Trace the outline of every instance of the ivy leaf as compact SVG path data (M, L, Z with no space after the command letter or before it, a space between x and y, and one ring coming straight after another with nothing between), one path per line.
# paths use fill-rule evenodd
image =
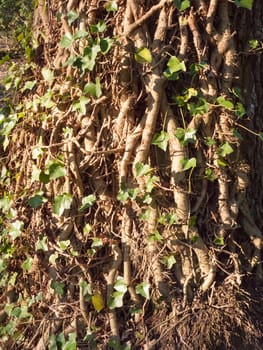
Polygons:
M75 40L79 39L84 38L89 34L87 31L83 30L77 30L73 37L74 41Z
M124 278L122 276L118 276L117 279L117 280L114 285L114 289L119 292L126 293L127 291L127 286L124 281Z
M177 137L182 144L185 145L189 143L194 143L196 140L196 134L197 130L192 128L189 129L177 128L175 133L175 137Z
M39 237L35 245L35 249L37 250L48 251L47 236L42 236L44 237Z
M159 232L158 230L154 230L154 232L150 235L148 237L148 241L151 242L162 241L163 239L163 238Z
M73 102L72 106L72 110L74 111L78 111L83 115L87 114L86 113L86 106L90 101L91 100L87 97L83 95L82 95L78 101Z
M92 295L91 299L93 307L94 307L97 312L99 312L104 309L105 306L104 301L101 294L95 293L97 294Z
M58 242L59 248L63 251L67 249L68 249L68 248L70 245L70 240L63 240Z
M72 10L67 13L67 17L69 25L70 25L76 20L79 18L79 13L75 12L77 11Z
M242 7L247 9L252 10L253 2L255 0L235 0L235 5L238 7Z
M152 56L150 50L144 47L138 48L134 56L136 61L139 63L151 63L152 61Z
M113 309L122 307L123 305L123 298L125 293L117 291L115 291L110 298L108 304L109 309Z
M51 283L51 287L55 292L57 294L60 296L63 296L64 294L64 290L65 284L63 282L59 282L52 280Z
M260 132L259 135L260 140L263 141L263 132Z
M224 144L219 147L217 151L220 156L225 157L230 154L234 152L233 148L231 146L228 142L225 142Z
M28 90L32 90L36 84L36 80L32 81L29 81L25 82L24 86L22 90L23 91Z
M111 48L113 43L113 39L112 39L108 37L100 39L100 48L103 55L104 53L104 55L108 53Z
M33 259L30 257L28 257L22 264L21 266L24 270L29 272L32 268L33 263Z
M138 284L135 289L137 294L141 295L142 296L147 299L150 299L150 293L149 295L150 288L150 284L147 282L143 282L139 284Z
M186 9L190 7L190 0L173 0L175 5L179 11L184 11Z
M163 130L159 133L157 133L153 136L152 143L152 144L158 146L161 150L166 151L168 144L169 140L169 136L168 133Z
M55 252L55 253L50 255L49 259L49 263L53 265L57 264L56 263L56 259L57 260L59 256L57 252Z
M151 193L153 189L156 185L157 182L158 184L159 179L160 178L156 176L152 176L147 180L146 187L146 192Z
M74 40L74 39L71 33L67 32L61 39L59 45L61 46L59 47L65 48L69 48L72 44Z
M168 269L171 269L176 262L176 260L173 254L166 256L164 256L162 260L163 264L167 266Z
M238 102L235 107L235 112L239 118L242 118L245 114L246 116L246 110L243 104L239 102Z
M93 82L86 84L83 90L85 94L88 94L95 98L99 98L102 94L101 86L100 84L100 80L97 76L96 81L95 85Z
M259 43L260 42L256 39L253 39L249 40L249 45L251 49L256 49Z
M54 80L54 72L48 68L44 67L43 67L41 71L42 77L43 75L44 80L50 83Z
M143 176L147 174L152 170L150 166L148 164L144 164L140 162L136 163L135 166L136 176L139 177Z
M46 169L49 175L49 179L55 179L61 177L66 176L66 169L64 165L60 162L56 161L50 161L47 166L47 169Z
M63 350L76 350L77 348L76 333L69 333L68 338L68 339L63 346Z
M81 60L81 65L82 69L87 69L90 71L92 71L96 63L96 59L98 54L101 50L100 46L98 45L93 45L90 47L86 47L84 50L84 55L82 59Z
M24 222L20 221L21 220L16 220L10 224L10 229L9 227L8 233L13 240L14 240L20 236L24 227Z
M223 246L225 244L224 239L223 237L219 237L215 238L213 242L214 242L214 244L221 246Z
M181 161L182 166L182 170L185 171L190 169L196 167L197 163L197 161L195 157L193 157L189 159L187 158L183 158Z
M186 71L186 67L184 61L180 61L176 56L171 56L169 60L167 64L167 65L169 69L170 73L173 73L181 71Z
M44 203L48 201L47 200L43 195L43 192L41 191L37 192L36 192L34 196L29 199L28 202L29 206L35 209Z
M92 24L90 25L90 29L91 33L103 33L101 32L105 31L106 27L106 25L105 21L101 20L103 21L100 21L96 24Z
M96 196L92 194L82 198L82 204L80 208L79 207L79 211L84 211L86 209L91 207L96 201Z
M105 8L107 12L116 12L118 9L118 5L116 1L108 1L110 2L106 3Z
M53 207L54 213L58 215L58 216L62 216L62 215L66 209L70 209L70 208L72 201L72 197L70 194L66 193L59 195L55 197L55 202Z
M219 96L216 100L218 104L222 107L224 107L232 110L233 108L234 110L234 105L231 101L227 100L222 96Z

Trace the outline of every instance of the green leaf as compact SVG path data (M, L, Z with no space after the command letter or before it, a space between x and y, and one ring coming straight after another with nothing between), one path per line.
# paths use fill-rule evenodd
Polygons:
M61 46L59 47L65 48L69 48L72 44L74 40L73 36L68 31L61 39L59 45Z
M234 110L234 105L231 101L227 100L222 96L219 96L216 100L218 104L222 107L224 107L232 110L233 108Z
M84 280L83 279L80 283L81 295L84 297L86 297L85 300L90 300L91 294L92 296L92 291L91 284Z
M79 18L79 13L75 12L77 11L72 10L67 13L67 17L69 25L70 25L76 20Z
M231 146L228 142L226 142L218 148L217 152L220 156L225 157L230 154L234 152L233 148Z
M195 157L193 157L189 159L187 158L185 158L181 160L182 168L183 171L189 170L190 169L196 167L197 163L197 161Z
M126 293L127 291L127 286L124 281L124 278L122 276L118 276L116 281L114 285L114 289L119 292Z
M238 7L242 7L247 9L252 10L253 2L255 0L235 0L235 5Z
M156 187L156 185L159 181L160 180L159 177L158 177L154 175L155 176L152 176L147 179L146 186L146 191L147 193L151 193L154 187Z
M95 25L93 24L90 25L90 29L91 33L100 33L104 32L106 28L106 24L105 21L102 20L100 21Z
M184 61L180 61L176 56L171 56L167 64L167 65L169 69L170 73L173 73L181 71L186 71L186 67Z
M211 168L206 168L205 173L205 178L210 181L212 182L216 180L218 176L215 174Z
M263 141L263 132L260 132L259 135L260 140Z
M196 140L196 134L197 130L192 128L189 129L177 128L175 133L175 137L179 139L180 143L181 143L184 145L188 144L189 143L194 143Z
M101 50L100 45L94 45L94 44L90 47L86 47L84 50L84 55L82 59L81 60L81 65L82 69L87 69L90 71L92 71L96 63L96 59L98 54Z
M39 237L35 245L35 249L37 250L48 251L48 249L47 236L42 236L44 237Z
M76 350L77 348L77 343L76 339L77 337L76 333L69 333L68 338L68 339L63 346L63 350Z
M28 90L32 90L35 86L37 82L36 81L36 80L32 81L26 81L22 90L23 91Z
M28 202L29 206L30 206L35 209L44 203L48 202L47 201L47 200L42 194L44 193L41 191L39 192L38 192L32 197L28 200Z
M67 172L65 167L61 162L57 161L51 161L47 164L46 171L47 171L49 175L49 179L56 179L60 177L66 176Z
M92 241L91 248L99 248L103 247L103 242L101 238L95 237L93 237L91 238L93 242Z
M62 240L58 242L59 248L63 251L69 248L70 244L70 240Z
M142 296L147 299L150 299L150 292L149 294L150 288L150 284L147 282L143 282L139 284L138 284L135 289L137 294L138 294Z
M41 71L42 77L43 75L44 80L50 83L54 80L54 72L48 68L44 67L43 67Z
M168 269L171 269L172 268L175 263L176 265L176 260L173 254L169 254L171 255L164 256L162 259L162 263L167 266Z
M114 291L108 302L108 306L110 310L117 308L119 308L123 306L123 298L125 293L117 291Z
M57 264L56 263L56 259L57 260L59 256L57 252L55 252L55 253L50 255L49 259L49 263L53 265Z
M86 106L90 101L91 100L87 97L83 95L82 95L78 101L73 102L72 106L72 110L74 111L78 111L83 115L87 114L86 113Z
M22 264L21 266L24 270L29 272L32 268L33 263L33 259L30 257L28 257Z
M144 164L140 162L139 162L135 164L135 168L136 174L137 177L141 177L145 175L146 175L151 172L152 169L151 168L148 164Z
M160 234L158 230L156 228L152 234L148 236L148 241L151 242L158 242L163 240L163 238Z
M39 181L45 184L49 183L50 180L49 175L42 171L40 171L39 176Z
M24 227L24 222L20 221L21 220L17 220L13 222L10 225L8 232L9 236L14 240L19 237L22 233L22 231Z
M101 294L97 293L95 293L91 298L92 304L97 312L99 312L103 309L104 309L105 306L103 298Z
M220 167L224 168L228 165L226 161L224 159L220 158L218 158L217 161L217 165Z
M151 53L149 49L144 47L140 47L142 48L137 49L135 55L134 54L135 60L139 63L151 63L152 61L152 57Z
M100 84L100 80L97 76L96 81L95 85L93 82L86 84L83 90L84 93L87 94L88 94L95 98L99 98L102 94L101 86Z
M159 133L157 133L153 136L152 143L152 144L158 146L161 150L166 151L167 149L168 144L169 140L169 136L168 133L163 130Z
M116 1L110 1L106 3L105 8L107 12L116 12L118 9L118 5Z
M224 237L216 237L213 242L214 242L214 244L221 246L223 246L225 244L224 239Z
M74 41L75 40L80 39L87 37L89 33L87 31L83 30L78 30L78 32L77 30L73 36Z
M190 7L190 0L173 0L176 7L179 11L183 11L188 8Z
M83 211L88 208L92 207L96 201L96 196L92 194L82 198L82 204L80 208L79 207L79 211Z
M205 141L206 145L210 147L216 144L216 142L213 138L209 137L207 137Z
M249 45L251 49L256 49L259 43L259 41L255 39L251 39L250 41L249 39Z
M192 116L199 114L204 114L208 112L209 108L209 107L206 100L200 98L198 103L197 104L192 102L187 103L187 108Z
M113 43L113 39L112 39L108 37L100 39L100 43L99 41L101 51L104 55L108 53L111 48Z
M54 280L52 280L51 283L51 287L55 292L57 294L60 296L63 296L64 294L64 290L65 284L62 282L58 282Z
M70 209L72 201L72 197L70 194L66 193L59 195L55 197L55 202L53 207L54 213L58 215L58 216L62 216L62 215L66 209Z
M239 102L238 102L235 107L235 112L237 116L241 118L246 115L246 110L243 104Z

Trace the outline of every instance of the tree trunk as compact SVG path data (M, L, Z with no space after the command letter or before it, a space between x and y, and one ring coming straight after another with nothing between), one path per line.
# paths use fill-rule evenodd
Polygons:
M16 349L44 349L61 341L57 334L63 332L68 343L75 333L79 349L111 348L118 349L262 349L262 265L261 258L263 222L262 167L263 114L262 99L263 6L261 0L235 1L219 0L151 1L139 0L99 2L90 0L68 1L39 1L35 14L34 31L38 46L35 50L34 61L23 73L23 118L16 109L17 123L4 140L6 169L12 173L2 190L13 193L11 207L17 211L10 219L10 207L3 224L17 250L7 262L8 276L17 270L20 281L13 289L23 297L7 301L16 305L43 292L43 299L29 307L33 321L27 326L20 320L15 320L18 334L23 334L22 340L5 336ZM9 226L18 221L24 222L19 237L13 238ZM31 259L32 263L29 269L16 266ZM7 314L8 323L15 316Z

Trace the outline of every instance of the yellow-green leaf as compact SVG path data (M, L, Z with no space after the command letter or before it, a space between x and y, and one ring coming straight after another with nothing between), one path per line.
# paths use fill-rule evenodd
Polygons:
M91 298L92 303L96 311L99 312L104 309L105 306L104 301L101 295L102 294L95 293L97 294L94 294Z
M137 50L135 54L135 60L139 63L151 63L152 61L152 56L150 50L144 47L142 47Z

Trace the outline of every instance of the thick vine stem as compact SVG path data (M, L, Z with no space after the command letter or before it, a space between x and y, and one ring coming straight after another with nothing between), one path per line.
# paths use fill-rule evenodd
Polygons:
M151 7L151 9L147 12L140 18L134 23L132 24L127 28L125 30L123 34L125 36L129 36L141 26L151 17L167 3L171 3L171 0L161 0L159 3ZM134 2L134 0L130 0L134 3L131 5L138 6Z
M124 210L121 233L122 231L123 261L123 271L124 281L127 286L131 298L135 303L139 303L140 300L138 295L136 293L134 288L132 284L132 280L131 259L130 252L131 248L130 244L132 237L131 238L132 230L132 224L133 226L132 220L129 214L129 210L130 212L131 210L128 203Z
M170 297L169 296L169 291L167 286L163 278L163 273L162 268L160 262L158 258L158 252L159 248L158 247L158 243L155 241L150 241L152 242L148 242L148 250L150 258L153 278L154 279L154 283L158 290L160 294L166 298ZM150 213L148 221L148 226L147 231L148 229L149 234L153 234L156 229L157 229L158 217L159 214L157 205L153 199L150 209Z
M116 280L118 274L118 270L120 267L122 260L122 253L119 247L115 242L112 246L113 258L113 262L111 268L109 272L105 277L105 278L107 282L107 301L109 301L114 289L114 284ZM120 340L119 327L119 323L117 318L116 311L117 310L113 309L108 311L110 326L112 334L114 339L119 342Z

